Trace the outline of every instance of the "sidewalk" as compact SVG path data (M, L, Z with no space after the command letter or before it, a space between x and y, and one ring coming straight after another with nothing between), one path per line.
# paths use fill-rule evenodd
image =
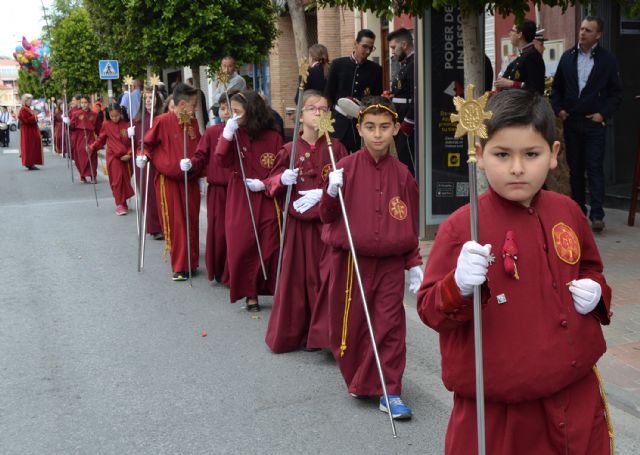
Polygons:
M603 326L608 350L598 364L599 371L604 380L608 399L614 406L640 418L640 214L636 218L636 225L632 227L626 226L628 211L606 209L606 227L603 233L595 235L604 265L605 276L613 291L612 320L610 326ZM420 246L421 255L425 261L433 243L432 241L421 241ZM406 290L404 301L414 308L416 304L415 297Z

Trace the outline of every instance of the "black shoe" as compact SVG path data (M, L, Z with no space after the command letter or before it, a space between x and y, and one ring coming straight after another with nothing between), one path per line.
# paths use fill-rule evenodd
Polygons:
M188 280L188 272L175 272L173 275L172 280L175 281L184 281Z
M601 219L593 219L592 222L592 231L597 233L602 232L605 227L605 222Z
M34 165L30 166L27 166L27 169L30 170L39 170L39 168Z
M151 235L154 240L164 240L164 236L163 234L159 232L160 233L152 233Z
M248 299L246 299L247 304L246 305L246 311L251 312L260 312L261 310L261 308L258 302L257 302L254 304L250 304L248 303Z

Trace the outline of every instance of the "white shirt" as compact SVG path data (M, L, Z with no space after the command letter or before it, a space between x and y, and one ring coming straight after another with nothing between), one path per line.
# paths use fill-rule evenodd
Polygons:
M246 89L246 82L243 77L236 72L234 72L229 79L227 86L227 91L242 90ZM213 101L212 105L219 108L219 100L221 96L225 93L224 85L217 82L213 95Z
M597 46L597 42L593 47L586 52L583 52L580 46L578 45L577 69L578 77L579 93L580 95L586 84L594 65L593 52Z
M9 112L1 112L0 115L0 123L3 123L8 124L9 122L10 116Z

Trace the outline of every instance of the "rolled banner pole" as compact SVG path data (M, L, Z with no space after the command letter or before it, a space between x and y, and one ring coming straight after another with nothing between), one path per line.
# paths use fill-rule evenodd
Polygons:
M308 75L308 61L302 58L299 63L299 80L298 95L296 109L294 128L293 140L289 165L291 171L295 166L297 147L300 125L300 119L303 100L303 93ZM281 271L284 248L284 244L288 217L288 213L293 185L288 185L287 188L282 217L282 231L280 237L280 243L276 274L275 290L277 291Z
M466 88L466 99L456 96L453 101L458 114L450 114L452 123L457 122L458 124L454 137L458 138L466 134L468 139L468 157L470 208L471 240L478 241L479 237L478 226L478 193L477 186L475 142L476 136L483 138L488 137L484 121L492 118L492 113L484 110L489 96L489 92L477 99L473 99L474 86L470 84ZM481 286L474 286L473 292L474 338L474 344L476 383L477 441L479 455L486 455L484 382L483 367L481 292Z
M133 174L134 186L133 184L136 212L136 225L138 237L140 237L141 233L140 224L140 215L139 217L140 209L137 179L135 169L135 164L134 165L134 170ZM134 85L133 78L129 76L124 76L123 84L127 87L128 94L129 116L129 120L130 128L133 127L132 103L131 92L131 87ZM135 137L130 138L132 153L132 157L135 162Z
M338 195L348 240L357 282L359 288L372 348L375 360L391 426L393 437L397 439L397 434L386 387L386 382L379 355L366 297L357 258L355 246L353 239L343 194L342 188L338 188ZM331 112L321 113L317 124L317 128L320 134L325 136L327 142L330 159L333 171L337 169L335 158L333 152L331 138L329 133L334 131L332 123L335 121L331 117Z
M238 138L236 133L234 133L234 141L236 145L236 149L244 187L247 201L253 230L256 242L263 277L265 281L268 279L264 262L262 250L260 243L259 235L249 192L249 190L246 184L246 175L244 167L243 156L240 147ZM231 105L227 89L228 77L230 76L221 70L217 74L217 80L224 85L227 104L230 110Z

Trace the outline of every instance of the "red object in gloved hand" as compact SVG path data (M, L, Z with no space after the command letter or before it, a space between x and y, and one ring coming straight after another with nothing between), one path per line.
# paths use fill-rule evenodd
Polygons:
M400 126L400 131L406 135L409 135L413 133L414 128L414 124L407 121L407 120L403 120Z

